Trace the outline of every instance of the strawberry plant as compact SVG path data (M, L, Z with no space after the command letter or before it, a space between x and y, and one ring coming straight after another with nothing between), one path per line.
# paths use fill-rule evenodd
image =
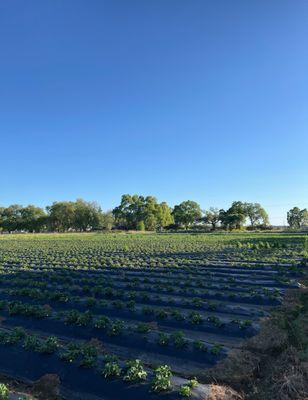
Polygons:
M147 376L147 373L144 368L140 360L136 359L137 360L129 361L127 363L127 370L123 380L126 380L132 382L137 381L146 380Z
M181 397L190 397L192 393L191 392L191 387L188 385L182 385L179 390L179 393Z
M0 400L9 400L9 391L8 387L4 384L0 383Z
M116 377L120 376L121 372L121 368L119 364L116 362L107 362L104 367L102 374L105 378Z
M166 365L165 365L158 367L154 372L154 377L152 381L152 390L155 392L160 392L165 391L171 388L171 379L172 375L170 367Z
M182 348L186 346L187 345L187 341L183 332L179 331L178 331L171 334L171 338L176 348Z

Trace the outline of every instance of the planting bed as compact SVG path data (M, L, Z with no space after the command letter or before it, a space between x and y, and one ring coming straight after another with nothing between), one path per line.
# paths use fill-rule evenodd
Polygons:
M240 346L244 340L258 334L260 319L268 317L272 308L281 304L287 288L297 288L303 270L300 264L304 240L300 235L192 235L64 234L60 235L9 235L0 237L0 373L27 381L35 381L45 374L54 373L60 376L63 393L70 392L70 400L81 393L83 398L113 399L128 398L136 399L155 398L161 394L166 398L175 399L183 397L205 398L212 388L208 385L197 384L193 378L225 359L231 350Z

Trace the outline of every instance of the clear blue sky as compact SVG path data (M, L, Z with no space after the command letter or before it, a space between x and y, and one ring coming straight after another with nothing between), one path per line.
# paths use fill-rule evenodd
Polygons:
M72 200L78 197L98 201L105 210L118 204L123 193L153 194L161 201L166 200L172 205L183 200L192 199L198 201L204 209L211 206L226 207L234 200L258 201L269 210L272 224L282 224L286 211L293 205L308 206L308 2L304 0L184 0L1 0L0 5L0 116L1 162L0 204L7 205L13 203L46 205L55 200Z

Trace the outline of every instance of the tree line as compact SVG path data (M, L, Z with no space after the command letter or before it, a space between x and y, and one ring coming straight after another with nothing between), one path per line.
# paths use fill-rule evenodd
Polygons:
M16 232L20 231L31 232L56 232L77 231L108 230L114 229L147 231L196 228L209 228L214 231L218 229L230 230L241 229L246 225L250 229L269 229L269 219L266 210L258 203L253 203L238 201L234 201L227 210L212 207L207 210L203 211L198 203L189 199L171 208L166 202L159 203L155 197L126 194L122 196L120 204L112 210L104 212L96 202L88 202L82 199L74 201L62 201L53 203L45 209L33 205L23 206L15 204L8 207L0 207L0 232ZM290 227L296 229L308 225L308 210L294 207L287 214L287 219Z

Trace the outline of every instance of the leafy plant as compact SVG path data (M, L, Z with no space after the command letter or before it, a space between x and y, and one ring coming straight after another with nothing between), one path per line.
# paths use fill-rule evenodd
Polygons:
M179 331L178 331L171 334L171 338L176 348L182 348L186 346L187 345L187 341L183 332Z
M110 325L108 330L107 333L110 336L117 336L121 334L124 327L124 322L120 320L117 320Z
M202 315L200 313L196 312L191 312L189 316L190 318L191 323L194 324L201 324L203 321Z
M205 344L205 343L200 340L195 340L193 343L194 348L199 351L206 352L208 350L206 345Z
M0 383L0 400L8 400L9 398L9 391L8 387L4 384Z
M99 329L103 329L104 330L108 328L111 322L109 318L106 316L100 316L97 320L96 318L95 325L94 323L95 328Z
M103 370L102 373L105 378L113 377L117 377L120 376L121 372L121 368L117 362L107 362L105 365Z
M136 329L138 333L147 333L151 330L150 326L146 323L138 323Z
M188 385L182 385L179 390L179 392L180 396L185 397L190 397L191 395L191 387Z
M147 373L144 368L140 360L136 359L137 360L129 361L127 362L127 366L128 368L124 377L124 380L131 381L137 381L146 380L147 376Z
M61 359L67 362L71 363L77 359L79 357L80 353L80 347L78 344L74 343L69 343L64 351L60 356Z
M158 392L165 391L171 388L171 379L172 375L170 367L166 365L165 365L158 367L154 372L154 376L151 387L154 392Z
M37 336L33 335L28 335L30 336L26 336L23 347L27 350L29 350L38 351L38 350L40 347L40 342Z
M71 310L65 313L65 323L80 326L86 326L90 324L92 320L92 314L88 311L84 312L80 312L76 310Z
M216 344L210 348L210 352L214 355L216 355L220 354L223 348L224 347L220 344Z
M169 342L169 335L168 335L165 333L161 332L159 335L158 340L158 344L161 346L167 346Z
M59 345L57 337L53 336L49 336L45 341L41 343L38 350L43 353L51 354L53 353L58 349Z
M192 388L194 388L198 386L199 384L198 380L196 379L198 378L193 378L189 380L189 386Z

